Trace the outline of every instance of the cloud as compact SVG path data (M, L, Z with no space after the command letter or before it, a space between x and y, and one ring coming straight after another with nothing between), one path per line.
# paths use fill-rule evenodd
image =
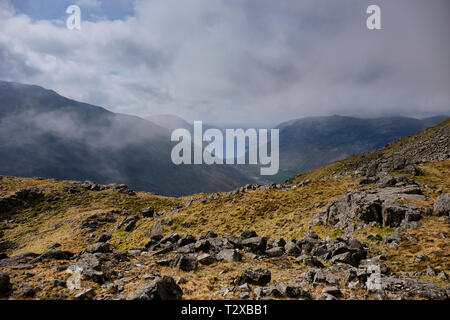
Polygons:
M77 0L76 3L78 6L91 7L97 8L101 6L101 1L99 0Z
M81 32L64 29L64 24L43 20L35 21L29 17L13 10L11 3L0 0L0 69L3 79L36 84L51 88L68 97L103 106L113 111L144 116L154 114L177 114L189 120L224 123L276 124L285 120L305 116L335 114L370 116L396 114L419 117L448 112L450 100L450 43L448 36L450 21L446 15L450 6L447 0L436 0L433 4L418 0L378 1L382 9L382 31L370 31L365 27L366 11L369 1L351 0L332 2L322 0L294 1L199 0L193 1L161 0L153 1L135 0L134 15L118 20L83 21ZM99 5L99 1L81 1L87 3ZM102 8L109 4L103 0Z

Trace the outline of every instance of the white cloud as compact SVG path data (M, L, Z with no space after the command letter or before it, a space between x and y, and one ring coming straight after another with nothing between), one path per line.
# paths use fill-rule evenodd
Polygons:
M42 85L74 99L100 105L117 112L142 115L174 113L190 120L198 119L208 122L274 123L297 117L338 113L370 116L389 113L418 116L447 112L450 101L449 74L450 47L448 37L449 21L445 15L449 6L445 0L431 5L422 1L381 1L383 30L370 32L365 27L365 1L347 0L346 4L314 0L298 2L217 0L180 1L176 0L135 1L135 16L120 20L83 21L82 31L68 31L63 25L45 21L33 21L26 16L15 13L0 0L0 73L3 79Z
M76 3L78 6L82 7L86 7L99 8L101 5L101 1L99 0L77 0Z

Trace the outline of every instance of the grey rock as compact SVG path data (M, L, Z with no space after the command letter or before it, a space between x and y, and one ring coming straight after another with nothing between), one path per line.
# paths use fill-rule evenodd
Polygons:
M149 207L147 207L141 210L141 214L142 214L144 218L153 217L154 217L155 213L153 208Z
M245 269L240 277L240 282L242 283L246 283L263 286L269 283L271 279L271 273L268 269L258 268L253 267L251 268Z
M190 244L195 243L197 240L191 235L187 235L180 238L177 243L180 247Z
M327 294L335 296L337 296L341 295L341 292L339 288L335 286L327 286L323 288L322 291L323 294Z
M261 253L265 251L267 244L267 239L264 237L250 237L252 238L247 238L241 241L241 245L250 249L251 251L252 252L257 253Z
M251 230L246 230L242 232L241 237L242 239L246 239L250 238L257 237L257 233L255 231Z
M415 259L415 263L419 263L424 262L429 260L429 257L427 255L423 254L420 254L416 255Z
M284 253L283 249L279 247L273 247L273 248L266 250L266 254L270 257L279 257L283 255Z
M203 265L210 265L217 261L216 260L214 257L207 253L201 253L197 258L198 262Z
M184 271L192 271L196 269L198 265L198 262L196 257L194 256L179 256L173 261L174 266Z
M75 299L82 300L92 299L95 295L95 291L93 288L90 288L83 290L77 293L74 297Z
M170 277L164 276L164 277L156 279L147 284L141 286L133 292L127 296L126 300L181 300L183 293L180 287L175 283L174 279Z
M234 249L223 249L225 250L221 250L217 255L217 259L222 260L226 260L230 262L239 262L242 260L242 256L239 252L238 250Z
M110 253L111 251L110 247L107 243L99 242L92 245L92 246L86 249L86 252L91 253Z
M434 300L444 300L448 299L448 295L446 290L437 284L419 281L414 279L409 279L407 278L403 279L391 277L382 278L381 284L382 288L385 292L396 293L402 293L412 297L416 296L427 299Z
M163 237L162 228L162 224L161 220L157 220L159 221L156 221L152 228L147 232L147 236L152 240L156 241L160 241Z
M287 255L292 256L298 256L301 254L301 250L299 246L292 240L288 240L284 248Z

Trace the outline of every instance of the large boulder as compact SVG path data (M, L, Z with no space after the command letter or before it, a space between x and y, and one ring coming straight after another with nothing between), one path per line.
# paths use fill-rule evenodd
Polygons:
M176 283L173 278L167 276L163 276L154 280L149 283L143 285L127 296L126 300L180 300L183 294L182 290Z

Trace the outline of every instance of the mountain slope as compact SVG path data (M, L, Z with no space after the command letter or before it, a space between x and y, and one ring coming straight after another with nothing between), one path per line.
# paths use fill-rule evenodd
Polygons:
M449 271L450 157L449 151L450 119L411 137L403 138L377 151L355 156L331 165L298 175L283 185L249 186L231 192L178 198L163 197L147 193L132 193L119 189L71 181L60 181L0 176L0 212L4 220L0 225L0 273L8 286L0 293L15 299L134 299L142 297L142 291L163 276L186 279L178 283L177 291L187 299L336 299L449 300ZM421 175L394 172L394 156L403 155L405 166L416 165ZM360 170L371 163L377 164L374 176ZM371 287L374 275L380 287Z
M372 119L360 119L352 117L336 116L328 117L314 117L288 121L277 126L280 130L280 172L275 181L282 181L297 173L320 167L348 157L352 155L377 149L388 143L405 136L412 135L446 118L442 116L424 119L417 119L401 117L391 117Z
M155 115L144 118L162 127L164 127L171 130L180 129L178 128L186 129L191 132L193 131L193 126L190 124L185 120L180 117L173 115L168 115L163 114L159 115Z
M178 195L199 192L212 192L229 190L241 185L254 181L230 166L177 166L171 163L170 154L174 144L170 140L171 131L153 123L137 117L113 113L102 108L64 98L56 93L39 87L6 82L0 82L0 173L7 175L83 180L93 180L99 183L124 183L137 190L148 191L170 195Z

